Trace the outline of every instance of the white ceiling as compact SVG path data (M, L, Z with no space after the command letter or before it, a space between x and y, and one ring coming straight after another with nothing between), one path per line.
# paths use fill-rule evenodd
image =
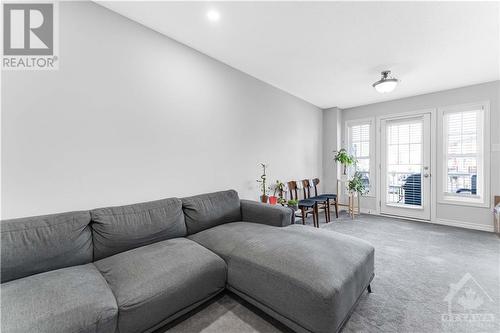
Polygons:
M500 38L499 29L500 3L496 2L154 2L134 1L130 2L98 2L106 7L257 78L284 90L322 108L337 106L343 108L394 99L499 79ZM393 93L381 95L370 85L379 79L380 72L388 68L402 81ZM218 22L207 21L206 12L214 8L222 15Z

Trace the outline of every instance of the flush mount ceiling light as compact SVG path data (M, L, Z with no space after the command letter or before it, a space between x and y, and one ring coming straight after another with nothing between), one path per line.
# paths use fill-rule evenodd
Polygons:
M398 84L399 80L391 76L390 77L391 71L387 70L382 72L381 73L382 77L379 81L375 82L372 86L380 93L385 93L392 92Z
M219 20L220 18L220 13L218 11L214 10L209 10L206 14L207 17L209 21L215 22Z

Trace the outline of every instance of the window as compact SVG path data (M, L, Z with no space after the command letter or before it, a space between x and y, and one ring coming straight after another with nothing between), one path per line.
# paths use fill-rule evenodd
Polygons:
M455 201L466 203L487 204L487 198L488 191L485 177L489 161L487 160L486 147L487 136L485 122L485 105L476 105L472 106L461 106L449 108L441 111L440 115L442 156L441 167L443 178L440 198L444 201Z
M370 192L371 191L370 176L371 166L370 168L371 138L371 121L352 124L347 126L348 132L348 152L356 157L357 163L354 171L361 173L363 181L365 182L366 189Z

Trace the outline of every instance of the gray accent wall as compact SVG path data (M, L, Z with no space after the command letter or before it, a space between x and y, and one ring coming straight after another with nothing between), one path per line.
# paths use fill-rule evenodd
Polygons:
M260 173L259 162L269 162L269 178L283 180L307 178L322 175L322 111L314 106L91 2L60 2L60 48L59 71L2 71L2 108L1 131L2 165L1 218L10 218L133 203L175 196L179 197L231 188L236 189L242 198L257 199L259 195L256 180Z

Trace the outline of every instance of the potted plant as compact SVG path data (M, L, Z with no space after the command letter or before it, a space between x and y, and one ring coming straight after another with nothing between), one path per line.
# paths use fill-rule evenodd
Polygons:
M288 199L287 206L295 211L298 210L298 201L293 199L290 199L289 201Z
M274 196L269 196L269 202L271 205L275 205L277 203L278 197L277 197L273 195Z
M356 161L355 157L349 154L348 153L346 149L343 148L338 151L336 151L336 153L334 157L335 162L340 163L343 167L343 175L347 175L347 167L356 163Z
M356 172L351 180L348 181L347 185L347 189L351 192L355 192L361 195L365 194L367 191L365 184L362 178L362 174L358 172Z
M257 181L260 185L261 192L262 194L260 197L261 202L266 203L267 203L268 199L267 190L267 181L266 168L267 166L263 163L261 163L262 171L262 175L260 176L260 180L257 180Z
M283 200L283 193L285 186L281 181L277 180L273 187L273 195L269 197L269 203L273 205L277 203L278 203L282 204Z

